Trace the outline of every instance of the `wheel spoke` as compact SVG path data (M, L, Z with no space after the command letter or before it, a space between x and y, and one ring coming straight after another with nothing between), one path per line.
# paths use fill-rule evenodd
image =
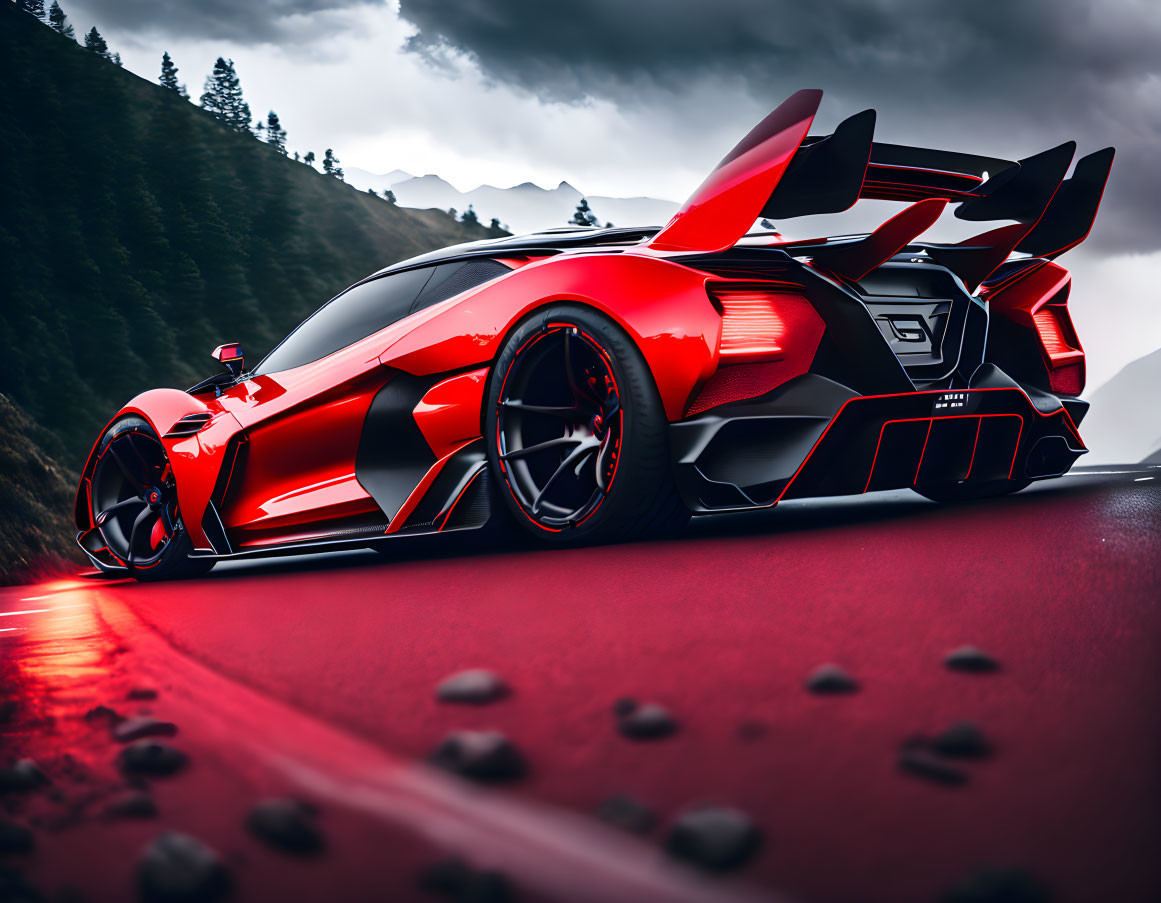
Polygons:
M133 506L144 506L148 509L148 504L141 497L135 497L121 501L100 511L95 519L95 525L99 526L103 525L114 512Z
M564 338L564 366L567 382L575 400L588 402L599 406L599 401L581 385L577 383L576 376L573 365L571 350L573 336L571 330L565 328L563 332Z
M568 454L540 489L532 504L532 513L537 514L546 493L559 476L571 468L579 466L585 458L599 447L598 443L589 441L584 443Z
M585 440L579 438L566 436L553 439L520 449L516 449L500 455L501 459L508 460L523 457L541 451L564 446L578 445Z
M541 414L564 417L575 416L581 409L577 406L550 406L526 404L522 402L509 400L500 402L503 406L509 409L525 413Z
M133 523L130 533L128 548L128 557L132 559L136 545L136 538L139 529L148 518L151 512L150 508L147 506L136 518Z

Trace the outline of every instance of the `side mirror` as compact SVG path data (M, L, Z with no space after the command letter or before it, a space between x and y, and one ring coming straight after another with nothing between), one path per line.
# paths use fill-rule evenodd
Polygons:
M212 357L216 360L235 378L241 376L244 366L244 358L241 345L236 342L219 346L212 353Z

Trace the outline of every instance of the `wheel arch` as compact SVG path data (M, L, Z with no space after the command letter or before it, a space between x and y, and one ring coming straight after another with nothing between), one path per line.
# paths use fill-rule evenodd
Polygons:
M418 323L380 356L381 363L419 376L449 371L469 366L487 366L491 369L513 331L554 304L579 304L609 318L623 330L646 361L669 420L679 419L695 389L716 370L721 320L706 291L707 274L649 255L622 253L555 257L524 267L494 284L484 286L431 308L432 315Z
M221 446L242 428L232 415L180 390L165 388L149 389L134 397L102 428L93 445L81 474L74 503L74 520L81 533L92 528L90 482L102 439L116 423L128 417L141 417L154 430L166 452L178 486L179 502L185 527L197 548L210 545L200 525L222 462ZM188 414L211 413L214 419L199 433L178 437L166 437L177 422ZM203 433L215 435L211 448L204 448L200 437Z

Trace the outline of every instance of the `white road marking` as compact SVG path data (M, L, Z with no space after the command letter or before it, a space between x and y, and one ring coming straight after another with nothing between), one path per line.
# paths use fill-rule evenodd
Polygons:
M41 613L73 608L86 607L82 604L75 604L73 605L58 606L47 608L26 610L14 611L0 612L0 617L5 616L14 616Z
M1155 477L1149 476L1137 478L1133 482L1150 481Z
M1130 470L1126 471L1085 471L1071 472L1061 475L1065 477L1077 477L1099 475L1127 475L1141 472L1138 470Z
M27 628L23 628L17 627L19 628L0 628L0 633L18 631L26 629Z

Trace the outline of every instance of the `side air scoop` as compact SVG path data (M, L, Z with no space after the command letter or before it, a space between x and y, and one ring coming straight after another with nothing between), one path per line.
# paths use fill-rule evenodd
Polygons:
M822 97L821 89L799 90L771 113L734 147L647 247L660 251L715 253L730 248L748 231L761 212L809 130Z

